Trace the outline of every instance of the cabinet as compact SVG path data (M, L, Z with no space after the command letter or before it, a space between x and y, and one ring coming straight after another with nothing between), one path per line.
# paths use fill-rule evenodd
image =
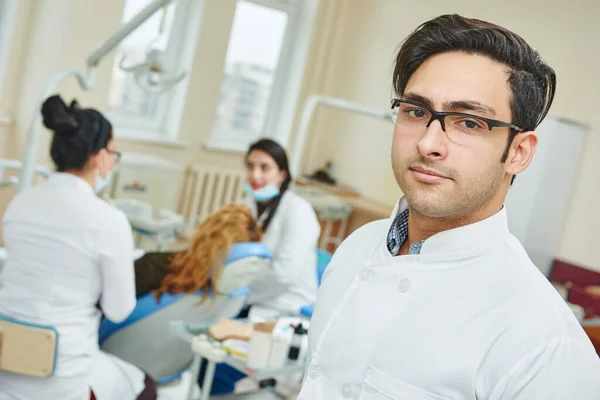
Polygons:
M509 229L520 241L536 266L547 276L551 268L563 235L567 211L571 198L582 152L588 130L585 126L572 121L548 116L536 130L539 138L538 148L528 169L517 177L508 194L505 204L507 210Z

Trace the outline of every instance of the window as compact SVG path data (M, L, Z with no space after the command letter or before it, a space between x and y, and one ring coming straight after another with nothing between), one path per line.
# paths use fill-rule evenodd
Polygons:
M1 93L6 76L5 75L14 25L17 11L17 0L0 0L0 93Z
M171 3L165 8L157 12L120 43L113 68L108 100L109 110L108 114L114 124L125 137L156 138L175 139L178 132L187 86L187 77L171 89L162 93L148 93L136 84L132 73L124 71L119 67L122 60L126 68L144 61L148 50L154 48L164 51L164 64L167 69L176 74L183 72L189 73L192 64L198 29L201 17L202 0L179 0ZM126 0L123 15L123 23L128 21L149 4L153 0ZM159 31L164 14L165 16L162 35Z
M313 0L238 0L227 52L223 79L209 147L230 150L245 151L250 143L260 137L270 137L285 145L289 137L293 115L296 104L307 52L313 17L317 2Z

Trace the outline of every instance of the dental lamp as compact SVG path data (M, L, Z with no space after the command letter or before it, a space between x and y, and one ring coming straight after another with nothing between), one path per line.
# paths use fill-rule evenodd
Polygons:
M125 57L124 56L119 65L122 70L126 72L132 72L135 78L136 83L145 91L153 93L161 93L167 91L185 77L185 71L170 79L161 78L168 73L163 66L163 52L158 49L150 49L146 55L146 62L129 67L124 66Z
M40 138L40 131L35 129L41 124L41 106L47 97L55 93L60 84L68 78L74 77L82 89L88 91L93 88L96 68L104 57L117 47L121 42L159 10L168 6L173 0L153 0L136 15L123 25L114 33L86 59L87 70L85 74L78 69L72 68L60 72L51 77L36 107L34 116L28 129L23 161L20 165L21 173L16 183L14 178L10 182L6 181L4 186L17 183L17 192L31 187L34 173L39 172L39 168L36 163ZM168 73L163 66L162 52L157 49L150 49L147 54L147 61L138 65L130 67L120 66L126 71L134 73L136 83L149 92L164 92L182 80L185 73L169 78L164 78ZM164 24L164 17L161 26L161 31ZM4 182L0 182L1 188Z
M302 112L298 125L297 132L292 148L291 159L291 176L298 177L301 160L305 142L315 110L320 105L339 110L385 120L394 123L394 114L391 109L380 109L363 105L338 98L320 95L311 95L305 103Z

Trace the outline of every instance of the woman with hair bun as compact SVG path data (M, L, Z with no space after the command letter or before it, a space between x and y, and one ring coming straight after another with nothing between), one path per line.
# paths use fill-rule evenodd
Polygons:
M68 105L58 96L52 96L45 101L41 109L44 125L53 132L50 154L57 171L46 181L18 194L9 205L3 217L3 235L7 256L0 289L0 314L26 323L54 326L58 333L58 352L55 372L50 378L37 378L0 372L0 399L38 400L42 399L89 400L92 387L98 400L115 400L156 399L156 390L151 379L135 367L100 351L98 345L98 327L101 315L115 322L121 322L127 318L136 305L133 253L134 246L130 224L123 213L96 195L109 184L112 169L120 155L116 150L111 124L99 111L80 108L75 101Z

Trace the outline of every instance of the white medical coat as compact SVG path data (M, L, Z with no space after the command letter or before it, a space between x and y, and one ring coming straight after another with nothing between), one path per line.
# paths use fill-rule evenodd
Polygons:
M271 250L273 257L270 272L265 276L259 278L250 285L250 294L249 303L253 305L252 315L262 316L266 318L276 315L281 312L287 312L298 313L303 306L314 303L316 299L317 287L316 269L317 257L316 253L320 234L320 225L315 212L309 202L289 189L284 194L266 232L263 237L263 241ZM245 202L257 219L257 208L254 200L247 198Z
M56 173L47 181L17 195L10 204L3 218L3 232L7 258L1 281L0 294L0 313L23 321L54 326L59 332L57 368L53 377L44 379L22 377L0 372L0 399L33 399L89 400L92 374L113 377L112 387L116 390L123 381L123 371L114 369L94 373L95 368L106 364L107 356L98 349L98 328L101 314L95 305L99 303L106 317L116 322L124 320L135 307L135 284L133 262L133 240L130 226L124 214L97 197L90 185L80 178L68 173ZM138 370L129 376L133 383L124 382L128 389L131 385L139 393L143 387L144 374ZM98 396L99 400L114 400L119 397L108 398Z
M357 399L362 400L568 400L600 400L600 361L590 341L566 304L547 280L532 263L518 241L508 231L506 213L502 210L492 217L471 225L439 233L425 241L420 254L392 257L386 247L386 237L393 219L370 223L354 233L339 247L325 273L309 332L310 359L299 400Z

